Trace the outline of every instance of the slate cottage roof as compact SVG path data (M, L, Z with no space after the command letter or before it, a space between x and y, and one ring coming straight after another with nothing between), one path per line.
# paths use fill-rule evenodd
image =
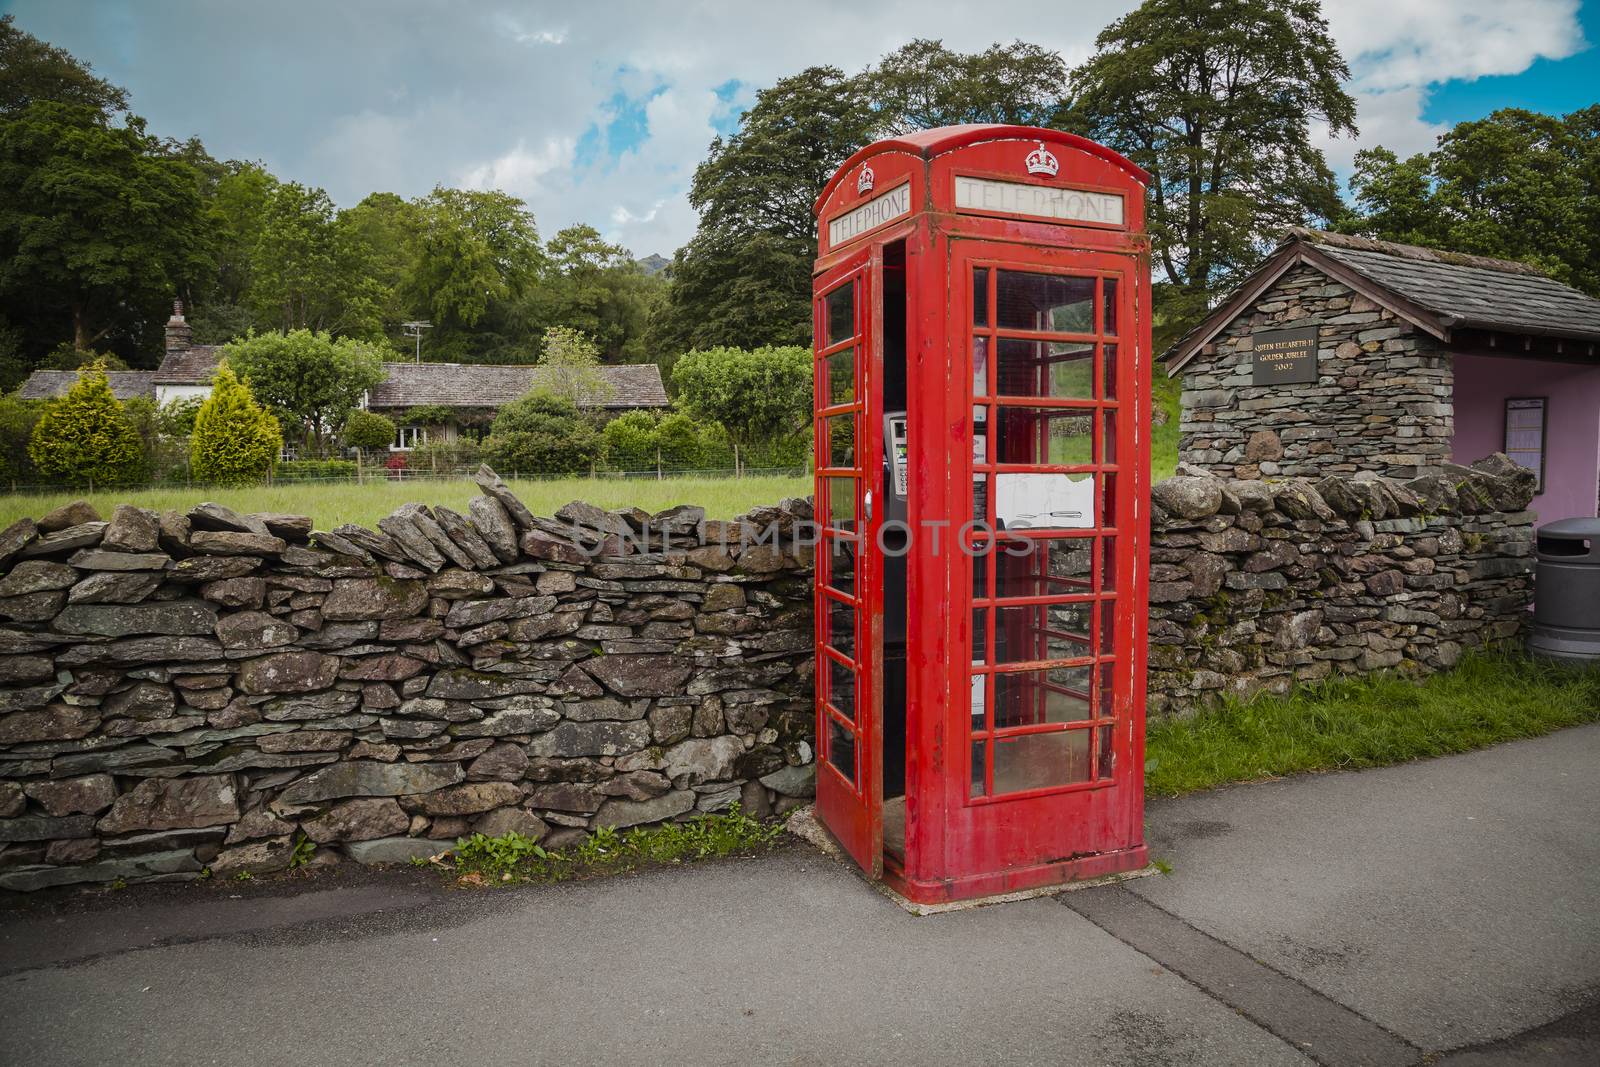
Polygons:
M1205 319L1163 355L1172 376L1291 268L1304 262L1347 285L1448 344L1458 332L1478 330L1576 341L1591 356L1600 337L1600 302L1526 264L1291 226L1279 247Z
M477 408L502 406L526 395L548 373L544 367L522 365L414 363L385 363L386 380L370 390L368 403L371 408L400 408L423 405ZM599 367L611 391L598 406L609 409L662 408L669 404L658 366L651 364Z
M19 389L19 396L24 399L51 399L65 395L78 378L77 370L35 370ZM138 396L153 397L155 372L149 371L108 371L107 377L116 398L121 402Z
M391 362L382 364L387 378L369 393L369 407L387 409L427 405L468 408L496 408L526 395L548 371L532 365L487 365ZM157 371L109 372L114 394L122 401L134 396L155 396L157 386L208 385L220 361L222 346L194 346L169 352ZM658 366L651 364L600 367L600 373L610 386L610 392L598 406L612 411L670 406ZM38 399L64 396L75 380L78 372L37 370L32 373L20 390L23 398Z

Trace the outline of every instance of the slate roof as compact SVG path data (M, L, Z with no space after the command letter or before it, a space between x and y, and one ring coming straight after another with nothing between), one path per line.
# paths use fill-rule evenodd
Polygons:
M423 405L472 408L495 408L525 396L547 372L538 366L390 362L382 364L387 378L369 393L370 408L402 408ZM168 354L158 371L110 372L108 376L119 400L136 395L154 396L156 385L208 385L221 359L221 346L195 346ZM598 406L608 409L662 408L670 405L658 367L653 364L602 366L600 372L610 386L610 393ZM76 378L76 371L35 371L21 388L23 397L40 398L63 395Z
M527 365L512 365L421 363L384 363L387 379L369 392L369 406L374 409L432 405L479 408L500 406L525 396L546 373L544 368ZM654 364L603 366L599 370L611 387L611 393L598 406L610 409L665 407L669 404L658 366Z
M78 378L78 372L74 370L34 370L20 388L19 395L24 399L51 399L65 395ZM108 371L107 376L116 399L123 401L140 396L155 397L154 379L156 372L148 371Z
M1306 263L1342 281L1447 343L1456 329L1476 329L1587 341L1600 340L1600 301L1554 279L1526 264L1291 226L1279 247L1204 320L1163 355L1171 375L1266 291L1274 281L1295 264Z
M211 345L199 345L169 353L155 373L154 381L158 384L171 385L208 385L221 359L221 346Z

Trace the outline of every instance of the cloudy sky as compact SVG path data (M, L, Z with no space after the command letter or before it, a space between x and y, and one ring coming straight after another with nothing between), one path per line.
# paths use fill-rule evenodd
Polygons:
M377 189L418 196L438 184L504 188L529 202L544 233L585 220L641 255L670 252L692 234L695 220L684 191L713 135L732 130L757 89L813 63L858 70L915 36L939 38L961 51L1019 38L1057 49L1072 63L1085 58L1099 29L1134 4L1128 0L1025 0L947 5L881 0L869 4L798 0L782 3L663 0L659 2L473 2L428 0L0 0L23 28L86 59L105 77L131 90L134 109L164 136L199 135L217 157L259 159L277 175L326 188L341 206ZM1403 152L1425 149L1448 124L1512 104L1558 113L1595 102L1600 79L1600 0L1467 0L1324 0L1333 32L1354 70L1361 139L1328 144L1331 162L1345 165L1358 145L1384 144Z

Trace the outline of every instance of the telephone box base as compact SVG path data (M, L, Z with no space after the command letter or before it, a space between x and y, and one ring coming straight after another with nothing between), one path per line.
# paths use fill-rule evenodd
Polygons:
M980 898L1005 898L1017 893L1067 886L1072 883L1096 881L1143 871L1149 867L1148 846L1140 846L993 873L934 881L910 880L892 866L886 865L882 882L913 905L935 905L973 901Z

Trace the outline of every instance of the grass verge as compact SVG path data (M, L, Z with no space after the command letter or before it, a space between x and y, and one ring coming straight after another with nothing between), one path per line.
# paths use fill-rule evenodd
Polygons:
M158 510L185 510L203 501L215 501L242 512L282 512L311 515L320 530L350 522L370 527L404 503L440 504L461 512L479 491L472 481L413 480L401 482L286 483L235 489L208 487L0 495L0 529L23 517L36 518L66 502L86 497L106 519L120 502ZM639 507L655 512L684 502L703 506L711 518L731 518L755 505L774 503L786 496L809 496L813 479L805 477L766 476L741 478L593 479L514 480L510 486L537 515L550 515L563 504L580 499L606 508Z
M1232 700L1187 718L1152 721L1147 732L1146 789L1150 795L1174 796L1227 783L1273 778L1300 772L1373 767L1468 751L1504 741L1540 735L1560 728L1600 721L1600 669L1557 665L1510 654L1483 654L1465 658L1456 669L1417 681L1393 674L1333 681L1302 688L1287 696Z
M577 877L619 873L648 866L679 863L736 855L750 855L773 848L784 831L781 822L766 823L743 814L736 805L726 813L698 815L684 822L620 831L610 827L596 830L573 848L558 851L545 849L528 837L512 832L494 838L479 834L459 840L449 859L441 861L455 873L458 884L471 887L530 882L557 882Z

